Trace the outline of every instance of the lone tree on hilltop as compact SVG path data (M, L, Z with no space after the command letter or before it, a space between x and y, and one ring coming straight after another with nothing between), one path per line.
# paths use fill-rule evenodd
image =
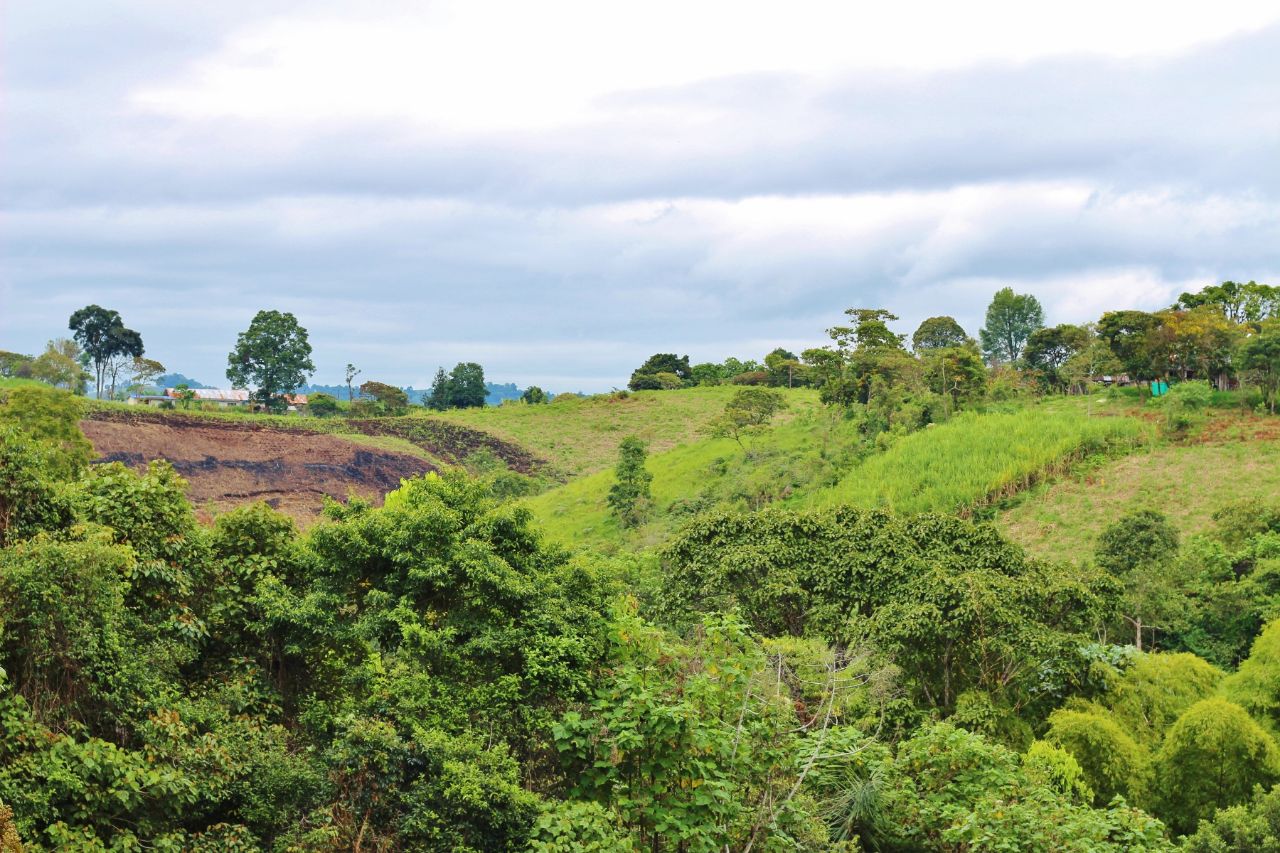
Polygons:
M312 349L305 329L300 326L292 313L262 310L258 312L247 330L239 334L235 347L228 356L227 378L236 387L254 387L254 399L273 409L281 409L284 405L283 395L304 384L315 368L311 358Z
M101 398L105 379L113 363L127 364L131 359L141 357L145 351L139 332L125 328L118 312L95 305L89 305L72 313L68 327L94 369L95 383L95 397Z
M1044 325L1043 309L1036 297L1029 294L1017 294L1010 288L1006 287L997 292L987 310L984 327L979 331L983 351L993 363L1014 363L1021 357L1023 348L1031 334Z
M620 458L615 470L616 481L609 491L607 503L623 528L635 527L644 521L652 502L650 487L652 475L645 467L647 452L644 444L639 438L632 436L624 439L619 446Z

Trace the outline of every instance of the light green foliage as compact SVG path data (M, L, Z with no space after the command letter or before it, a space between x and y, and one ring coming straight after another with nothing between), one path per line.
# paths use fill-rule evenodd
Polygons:
M93 449L79 428L79 421L83 413L83 403L68 393L41 387L20 387L0 392L0 430L11 428L22 431L27 437L47 444L52 452L47 461L46 475L55 479L70 479L80 472L92 457Z
M1223 673L1202 659L1187 653L1152 653L1135 656L1125 669L1122 676L1114 681L1102 701L1125 730L1146 747L1154 749L1177 718L1193 704L1215 694L1223 678Z
M1033 408L1009 414L963 414L949 421L896 440L889 449L850 471L837 485L814 493L808 502L818 507L840 504L883 508L898 512L952 512L1014 493L1074 459L1115 448L1131 448L1147 440L1149 433L1140 422L1127 418L1088 419L1075 412L1053 412Z
M1254 641L1249 656L1241 664L1237 672L1227 677L1223 683L1223 695L1235 703L1243 707L1256 718L1268 722L1274 730L1280 731L1280 619L1269 623Z
M615 812L593 801L570 801L548 803L535 821L530 848L531 853L633 853L636 849L631 836L621 826L621 820Z
M639 545L660 544L695 514L713 509L756 510L773 503L795 500L813 488L836 479L842 471L848 470L865 450L865 441L855 421L845 420L837 410L818 407L811 391L782 391L790 405L767 430L757 433L746 449L727 438L704 439L650 455L648 467L654 476L651 486L655 506L646 524L624 531L608 511L607 494L613 480L611 471L583 477L533 498L528 502L549 536L565 544L615 550L623 543ZM735 389L727 388L690 389L668 395L674 402L684 395L715 392L726 402Z
M1095 795L1095 804L1104 805L1117 795L1132 801L1141 801L1146 793L1148 756L1112 716L1099 708L1088 707L1080 709L1061 709L1050 715L1045 740L1071 754L1082 770L1085 780Z
M1273 739L1239 706L1221 698L1209 698L1195 704L1182 715L1170 730L1153 764L1159 803L1156 813L1164 817L1175 830L1185 833L1193 831L1197 822L1213 816L1215 810L1246 802L1257 784L1269 786L1280 779L1280 750Z
M1270 504L1280 492L1280 441L1236 440L1206 444L1158 446L1085 470L1028 494L1027 498L1001 515L999 525L1014 539L1039 556L1050 559L1078 561L1094 550L1099 534L1117 518L1137 507L1157 508L1179 531L1183 540L1215 531L1214 513L1231 504L1247 499Z
M1174 384L1167 394L1160 398L1160 404L1166 415L1166 423L1168 428L1175 431L1185 430L1195 422L1197 415L1205 410L1211 401L1212 388L1207 381L1192 380Z
M1093 803L1094 795L1086 780L1082 769L1071 753L1043 740L1037 740L1030 745L1022 760L1024 771L1029 779L1055 792L1070 802L1085 804Z
M1089 851L1170 851L1161 823L1117 800L1104 809L1094 809L1059 791L1039 768L1025 768L1016 753L949 724L927 726L899 745L886 786L882 820L889 828L886 848L893 850L929 850L944 853L975 853L979 851Z
M82 351L75 341L63 338L48 341L45 351L31 363L29 373L31 378L78 395L85 394L87 381L90 377L81 365Z
M0 429L0 547L44 529L55 529L69 522L69 514L62 496L49 475L50 470L57 468L60 454L49 443L32 440L25 432L10 427Z
M272 410L284 408L283 394L290 392L306 382L307 377L315 370L311 357L312 350L306 330L300 326L292 313L263 309L256 314L247 330L239 334L235 346L228 356L227 379L237 388L255 388L254 397Z
M1185 309L1210 307L1221 313L1225 319L1233 323L1255 323L1280 315L1280 289L1253 281L1242 283L1227 281L1218 284L1209 285L1196 293L1183 292L1174 307Z
M708 425L710 434L730 437L742 447L742 439L764 428L780 412L786 408L786 399L781 393L762 388L743 388L735 393L733 398L726 404L724 412Z
M608 494L608 505L622 527L635 527L645 519L650 510L652 499L650 488L652 475L645 467L647 452L643 443L635 437L627 437L619 446L619 460L614 472L615 481Z

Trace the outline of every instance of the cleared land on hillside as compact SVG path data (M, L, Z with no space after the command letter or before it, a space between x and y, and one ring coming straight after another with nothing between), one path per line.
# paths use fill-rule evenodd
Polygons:
M155 459L168 459L189 484L188 496L206 520L213 513L261 500L293 517L303 527L317 519L326 496L344 501L351 492L380 505L385 493L399 486L401 479L432 471L436 467L419 455L369 447L336 435L320 434L301 428L290 429L249 421L187 416L171 412L162 417L130 417L131 412L97 413L80 424L102 461L119 461L138 469Z
M1076 561L1093 553L1100 531L1120 516L1135 509L1153 509L1166 515L1186 537L1210 529L1212 513L1228 504L1255 496L1273 503L1280 495L1280 424L1259 417L1218 414L1189 443L1164 445L1110 462L1031 491L1015 506L999 515L998 526L1033 554L1049 559Z

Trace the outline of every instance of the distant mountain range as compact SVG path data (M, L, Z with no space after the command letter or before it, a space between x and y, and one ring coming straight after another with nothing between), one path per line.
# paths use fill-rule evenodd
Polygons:
M489 405L498 405L504 400L521 398L523 391L514 383L486 383L487 396L485 401ZM153 384L159 388L171 388L184 383L191 389L219 387L205 385L180 373L169 373L157 378ZM299 388L298 392L303 394L326 393L343 400L347 399L348 390L345 385L331 385L307 384ZM430 393L430 389L416 389L412 387L403 387L412 403L421 404Z
M524 392L513 383L498 384L486 382L486 389L487 393L486 400L487 405L499 405L504 399L519 399ZM348 388L344 385L329 385L307 384L298 389L300 393L308 394L319 393L327 393L339 399L346 400L348 395ZM422 404L430 394L430 389L417 389L410 386L402 387L408 396L411 403Z

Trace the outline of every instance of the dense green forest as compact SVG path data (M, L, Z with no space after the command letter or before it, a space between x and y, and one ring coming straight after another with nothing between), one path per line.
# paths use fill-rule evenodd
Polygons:
M824 347L709 365L658 353L613 394L424 412L381 386L363 416L477 425L528 448L544 462L538 474L516 474L488 455L406 482L382 504L329 502L323 521L306 531L260 502L198 524L180 477L162 460L142 471L98 462L78 423L92 403L79 396L87 360L95 385L112 386L112 365L142 358L141 336L124 334L97 366L61 343L32 359L5 354L0 426L0 851L30 850L895 851L1280 850L1280 550L1280 496L1239 470L1180 469L1172 499L1192 503L1210 475L1212 502L1194 528L1168 507L1122 501L1091 517L1056 492L1144 454L1191 452L1228 423L1238 444L1269 453L1280 372L1280 299L1271 287L1227 283L1184 296L1166 312L1110 312L1093 325L1048 327L1034 298L1002 290L976 340L949 318L931 318L906 342L886 310L852 309ZM230 364L267 406L306 378L309 349L278 365L242 336ZM1010 538L1046 506L1059 506L1050 558ZM342 408L292 419L341 430ZM485 388L467 362L440 381Z

